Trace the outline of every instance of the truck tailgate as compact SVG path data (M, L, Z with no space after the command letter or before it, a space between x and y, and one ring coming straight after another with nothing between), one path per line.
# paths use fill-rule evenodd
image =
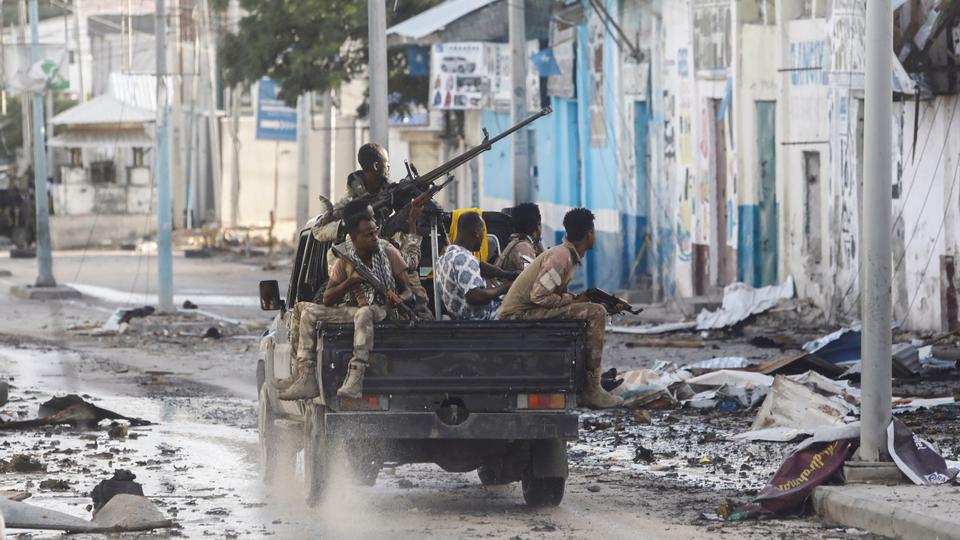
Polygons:
M371 394L402 394L540 392L574 392L583 359L585 323L578 321L428 321L409 327L387 322L375 325L373 356L365 377L364 392ZM330 323L322 325L320 332L323 389L326 396L332 396L343 379L352 353L353 324Z

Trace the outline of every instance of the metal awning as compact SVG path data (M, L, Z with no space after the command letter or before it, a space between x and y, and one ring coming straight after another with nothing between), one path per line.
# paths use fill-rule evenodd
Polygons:
M448 0L391 27L387 31L388 37L393 37L403 43L414 42L441 30L449 24L475 11L499 0Z
M53 117L51 121L54 125L87 125L120 124L141 124L155 121L155 113L132 104L124 102L108 94L103 94L89 101L70 108Z
M153 139L147 132L131 130L121 130L117 131L103 130L92 131L84 130L73 130L59 134L48 140L48 146L64 148L132 148L136 147L149 148L153 146Z

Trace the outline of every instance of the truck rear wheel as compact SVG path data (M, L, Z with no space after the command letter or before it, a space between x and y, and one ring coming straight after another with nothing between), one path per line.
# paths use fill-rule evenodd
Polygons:
M284 478L292 478L296 452L288 435L285 431L276 425L277 416L273 410L270 402L267 384L260 388L258 403L258 416L257 420L261 473L263 481L268 484L273 484Z
M311 402L306 405L304 427L304 463L305 481L307 489L307 504L312 507L316 506L322 496L330 475L332 448L325 431L325 407Z
M527 505L535 507L554 506L558 506L561 502L563 498L565 490L565 477L559 477L537 478L533 476L532 472L529 468L523 475L521 482L523 497Z
M568 461L566 443L559 439L535 441L531 448L531 455L529 463L522 473L521 482L523 497L528 505L537 507L548 506L558 506L562 501L564 494L566 477L568 473Z

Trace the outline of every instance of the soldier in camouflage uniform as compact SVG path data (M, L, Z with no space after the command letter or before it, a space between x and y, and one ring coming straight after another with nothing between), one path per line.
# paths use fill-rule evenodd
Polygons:
M514 208L511 215L515 232L510 236L510 241L496 260L495 265L506 271L521 272L539 256L544 251L541 241L542 229L541 214L538 206L533 203L521 203Z
M350 174L347 180L347 194L334 206L334 210L326 213L313 228L314 235L319 237L320 231L329 223L334 211L340 210L344 221L348 218L347 206L351 203L377 194L390 183L388 177L390 169L389 157L385 149L376 143L367 143L358 150L358 159L361 169ZM407 232L396 232L389 240L394 246L398 248L407 264L409 286L416 300L416 313L421 320L434 318L428 306L428 296L420 280L419 271L422 239L417 230L417 223L422 207L412 205ZM367 206L372 217L381 223L386 216L375 216L372 207ZM330 266L336 258L328 256Z
M321 321L354 323L354 353L349 365L347 377L337 394L342 397L359 398L362 394L363 377L373 345L373 323L397 316L393 305L359 277L346 259L337 259L323 294L323 305L306 302L298 303L291 317L291 334L297 333L296 343L290 342L296 353L297 378L291 385L280 393L279 398L285 400L311 399L321 395L316 372L317 358L317 324ZM376 222L364 212L350 216L346 224L352 245L342 247L352 252L374 273L387 288L396 291L405 300L411 297L406 276L406 263L399 251L389 243L384 244L378 237Z
M563 244L549 249L527 266L511 287L505 297L499 313L499 319L513 320L573 319L587 321L586 346L588 350L587 384L583 392L583 398L587 405L598 408L612 407L622 404L622 399L609 394L600 387L601 366L607 311L605 307L591 302L584 296L571 294L568 289L576 267L595 243L594 216L588 209L578 208L567 213L564 219L566 234Z

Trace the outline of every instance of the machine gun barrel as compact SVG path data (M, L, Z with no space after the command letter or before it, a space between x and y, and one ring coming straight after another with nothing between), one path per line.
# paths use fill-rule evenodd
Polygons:
M546 106L536 113L495 136L491 139L484 127L484 139L478 145L451 159L434 169L413 178L420 186L427 186L448 173L475 158L482 153L491 149L494 144L545 116L552 113L552 106Z

